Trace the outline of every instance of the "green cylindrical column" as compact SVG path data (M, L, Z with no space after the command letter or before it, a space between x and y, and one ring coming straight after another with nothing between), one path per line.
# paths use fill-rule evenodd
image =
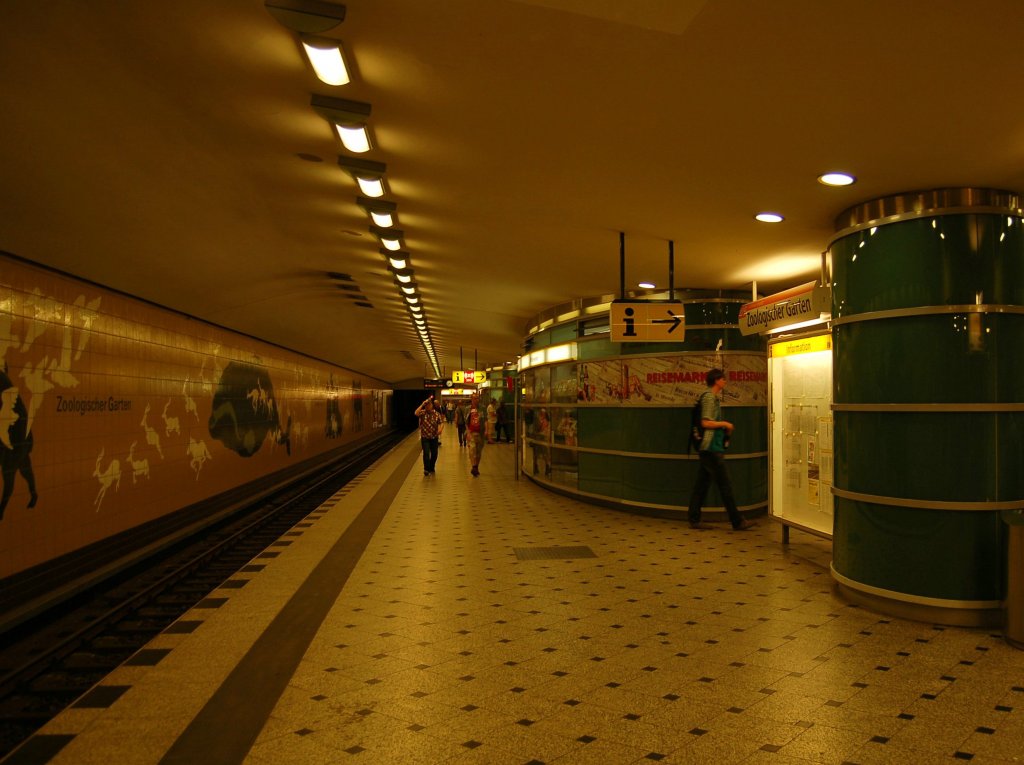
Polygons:
M987 626L1000 623L1006 580L1005 530L998 511L1024 507L1024 236L1020 198L1014 193L975 189L946 189L888 197L859 206L840 215L832 245L835 456L834 577L847 597L890 613L948 624Z

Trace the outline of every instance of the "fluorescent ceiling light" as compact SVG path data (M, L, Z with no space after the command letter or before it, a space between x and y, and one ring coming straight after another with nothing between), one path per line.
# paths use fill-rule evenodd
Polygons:
M653 289L657 287L654 283L645 281L638 284L638 287L645 289Z
M410 283L412 279L412 275L407 273L396 273L396 277L398 281L404 284Z
M380 162L343 155L339 155L337 164L351 174L358 184L360 189L365 196L375 198L383 196L385 192L383 180L386 173L386 165Z
M383 178L375 177L355 176L360 189L366 196L373 197L382 197L384 194Z
M370 216L374 224L380 228L392 228L395 224L395 217L397 206L394 202L378 199L373 199L362 196L357 196L356 200L357 204L365 210Z
M411 305L415 305L420 302L418 297L406 295L405 300Z
M845 186L850 185L856 182L856 178L849 174L841 172L827 172L818 177L818 181L824 185L833 186Z
M781 214L770 212L762 212L755 215L755 219L761 222L772 223L777 223L781 222L785 219Z
M355 153L365 153L371 149L368 131L364 124L350 125L345 125L336 123L335 126L340 139L345 148Z
M401 240L404 235L403 230L382 228L372 224L369 229L372 234L379 238L384 249L389 252L395 252L401 250Z
M401 285L400 288L402 292L408 295L413 295L417 292L415 286L407 285Z
M302 41L303 49L317 77L326 84L336 86L350 83L350 76L345 61L340 41L324 38L303 36Z
M408 259L403 257L397 256L389 256L388 260L393 269L402 270L408 267Z
M371 112L371 105L368 103L314 94L311 99L311 105L316 112L334 125L343 144L348 150L357 153L364 153L371 148L366 124Z
M389 228L395 225L394 217L391 212L383 212L371 211L370 214L371 218L376 225L385 228Z

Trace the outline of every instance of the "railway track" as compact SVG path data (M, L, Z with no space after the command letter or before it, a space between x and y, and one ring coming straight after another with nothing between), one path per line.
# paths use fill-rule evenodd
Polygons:
M32 734L75 701L185 613L232 577L403 438L397 435L378 442L282 489L155 557L138 564L91 591L78 596L3 637L0 643L0 758L5 757Z

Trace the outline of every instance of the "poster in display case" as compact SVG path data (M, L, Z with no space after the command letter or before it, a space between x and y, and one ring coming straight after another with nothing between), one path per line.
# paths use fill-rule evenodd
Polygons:
M833 510L832 486L833 476L833 437L831 404L832 376L831 335L820 334L793 340L779 341L769 346L769 372L771 437L770 442L770 513L778 522L828 538L832 536Z

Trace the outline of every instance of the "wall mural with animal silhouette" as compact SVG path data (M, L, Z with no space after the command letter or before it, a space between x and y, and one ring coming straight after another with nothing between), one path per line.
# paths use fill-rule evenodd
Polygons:
M0 579L312 457L390 430L390 389L382 381L316 360L0 254Z

